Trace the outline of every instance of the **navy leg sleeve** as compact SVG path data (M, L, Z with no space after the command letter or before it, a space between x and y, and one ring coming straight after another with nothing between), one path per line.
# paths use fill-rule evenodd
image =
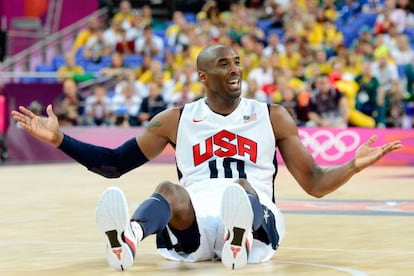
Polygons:
M248 193L247 193L252 207L254 216L253 223L253 229L254 231L258 229L261 225L264 218L263 213L264 215L264 211L263 207L260 202L258 197L252 194Z
M171 227L170 228L171 232L176 236L177 240L177 245L174 246L174 249L178 252L183 252L188 254L194 252L199 248L200 244L200 235L197 222L195 218L194 221L192 225L188 228L184 230L177 230Z
M171 217L171 210L168 202L162 195L158 193L154 193L149 198L142 202L134 213L131 219L133 221L137 221L141 225L143 229L144 237L158 232L164 229L168 223Z

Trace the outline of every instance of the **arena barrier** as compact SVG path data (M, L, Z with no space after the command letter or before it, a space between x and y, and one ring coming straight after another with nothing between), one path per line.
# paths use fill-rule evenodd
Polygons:
M382 144L397 139L401 140L404 146L403 148L386 156L377 164L381 165L404 166L414 165L414 130L402 129L379 129L357 128L338 129L324 128L300 128L299 133L303 142L318 163L322 165L334 165L346 162L353 157L358 147L368 139L371 135L375 134L379 137L375 145ZM32 162L71 161L68 157L60 151L49 145L38 141L16 126L11 126L7 133L7 137L9 152L9 160L12 162ZM115 147L129 139L141 133L142 128L125 128L103 127L98 128L84 127L75 127L73 128L63 128L64 132L83 141L109 147ZM153 161L163 163L175 163L173 147L168 146L158 158ZM278 160L282 165L283 161L278 152Z
M0 94L0 135L4 135L6 131L6 109L7 111L6 104L6 100L5 96Z

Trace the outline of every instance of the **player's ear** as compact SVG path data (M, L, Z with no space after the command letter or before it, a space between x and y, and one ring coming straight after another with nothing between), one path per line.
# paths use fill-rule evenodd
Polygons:
M206 74L202 71L198 71L198 75L199 81L204 82L205 82L205 81L207 78Z

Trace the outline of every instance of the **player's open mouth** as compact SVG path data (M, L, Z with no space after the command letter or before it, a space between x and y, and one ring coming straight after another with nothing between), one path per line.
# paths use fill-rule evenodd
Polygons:
M233 88L235 88L235 89L240 87L241 80L238 78L236 79L232 79L226 82Z

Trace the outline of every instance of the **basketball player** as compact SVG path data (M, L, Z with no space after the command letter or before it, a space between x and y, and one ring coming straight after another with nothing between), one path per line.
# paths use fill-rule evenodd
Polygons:
M278 105L269 105L240 97L242 71L239 57L234 50L219 44L211 44L204 48L198 56L197 67L199 79L206 87L206 97L180 108L171 108L154 117L141 135L128 141L114 150L84 143L66 135L61 131L51 105L47 107L47 117L39 117L22 107L12 113L13 118L27 131L39 139L55 146L92 171L109 178L118 177L158 156L169 143L176 149L176 162L180 185L166 181L159 184L152 195L138 206L130 219L125 196L119 188L111 187L103 193L97 207L97 223L108 239L107 257L110 266L122 271L133 265L136 250L141 240L152 234L157 234L157 246L161 255L171 260L191 262L220 259L225 266L233 269L242 267L248 263L267 262L274 254L285 234L283 218L275 203L273 183L277 172L275 148L278 148L288 169L306 193L318 198L336 190L355 174L377 161L386 154L403 146L398 140L373 148L376 137L372 137L357 150L354 158L345 164L332 168L320 168L300 141L295 122L286 110Z

